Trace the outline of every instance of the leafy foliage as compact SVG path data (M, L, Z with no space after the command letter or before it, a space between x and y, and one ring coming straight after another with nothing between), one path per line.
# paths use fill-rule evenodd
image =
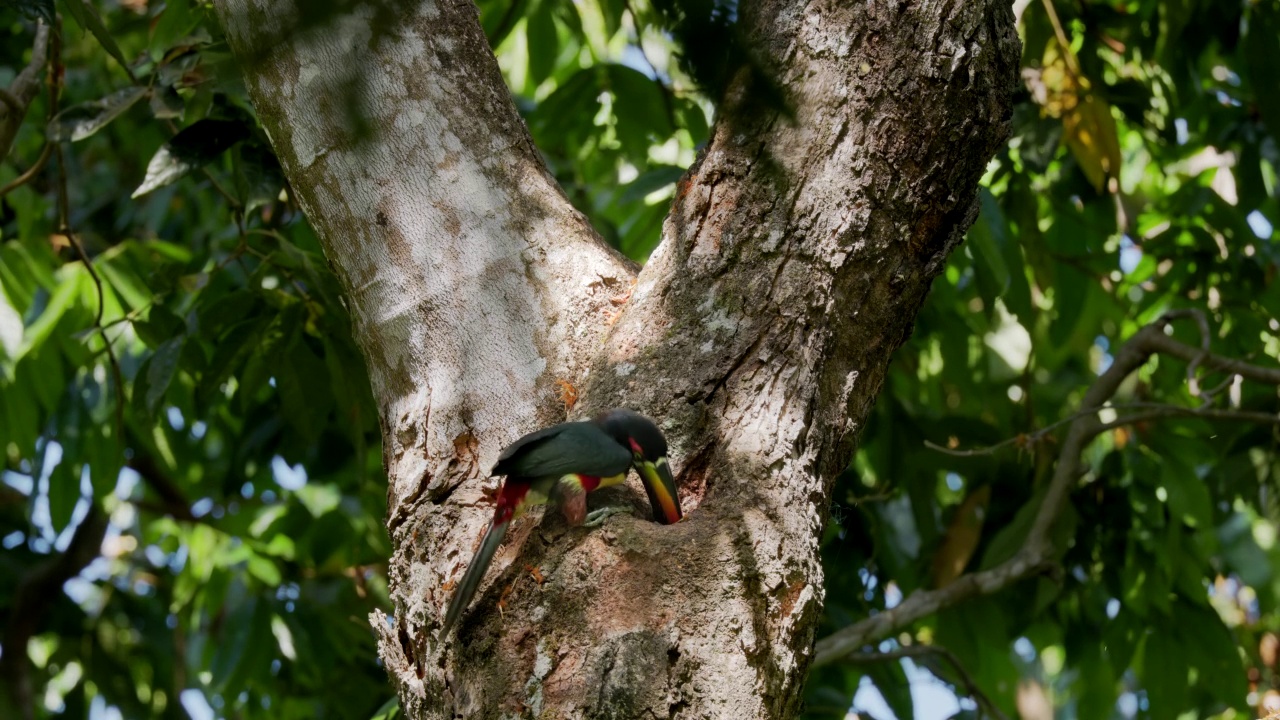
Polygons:
M206 5L196 0L100 4L66 0L56 105L40 96L0 172L0 187L37 162L48 139L58 143L48 166L0 198L0 441L5 464L0 494L0 626L26 616L20 588L66 553L94 511L110 517L101 553L44 603L27 648L39 716L81 716L113 706L129 716L391 717L395 713L364 617L385 599L384 490L374 407L335 282L258 126ZM1012 555L1025 537L1057 455L1048 426L1075 413L1081 396L1124 339L1168 309L1199 309L1210 317L1214 351L1264 365L1280 357L1277 169L1280 165L1280 6L1271 0L1249 3L1123 1L1104 3L1021 3L1026 91L1015 110L1013 138L990 167L979 221L945 271L899 357L851 468L839 478L825 545L827 610L821 635ZM809 715L843 717L851 705L887 717L939 717L938 706L975 716L974 687L1010 716L1020 697L1045 697L1062 717L1235 717L1276 694L1279 572L1276 435L1271 427L1188 418L1115 427L1087 449L1087 467L1053 536L1064 571L940 612L877 649L889 654L903 644L945 646L956 663L911 658L828 665L812 674ZM609 241L639 261L655 247L675 182L708 137L713 104L734 68L752 61L735 43L738 4L580 0L480 0L482 23L538 146L569 196ZM1183 363L1161 357L1128 381L1117 402L1195 405ZM24 62L32 15L47 15L51 2L0 5L0 85ZM1210 398L1220 406L1276 412L1276 390L1247 382L1224 385ZM1022 437L1012 449L962 458L924 449L924 443L966 449ZM324 24L348 4L320 2L304 29ZM1177 323L1176 337L1198 346L1196 326ZM922 694L925 674L955 690ZM695 42L703 30L729 38L725 44ZM1200 369L1203 388L1223 379Z
M938 567L988 568L1011 555L1025 535L1058 452L1052 436L1036 432L1076 411L1081 396L1124 339L1168 309L1198 309L1209 316L1213 351L1267 365L1279 357L1276 291L1279 152L1272 104L1280 57L1253 49L1276 42L1274 3L1031 3L1021 17L1027 94L1015 109L1013 138L989 169L981 217L935 287L908 346L903 348L853 467L838 483L836 521L827 542L829 631L897 603L906 593L949 583ZM1113 429L1088 448L1086 467L1055 534L1065 575L1032 581L939 614L911 630L912 642L936 642L956 654L988 695L1012 717L1029 682L1069 717L1240 717L1250 703L1277 701L1275 654L1262 652L1278 631L1277 436L1270 425L1165 419ZM1162 357L1131 378L1115 401L1197 407L1208 400L1191 395L1185 363ZM1276 412L1276 388L1247 381L1218 388L1213 405ZM841 686L849 700L859 665L819 670L810 693ZM1004 452L962 458L920 449L925 442L964 450L1022 437ZM1175 336L1195 347L1201 342L1195 323L1175 324ZM1199 383L1208 390L1225 378L1201 370ZM889 697L881 676L867 675ZM974 514L971 500L986 493Z
M291 199L205 8L194 2L130 3L99 15L92 4L66 2L59 71L66 74L58 108L39 98L0 177L5 184L39 156L46 138L59 143L51 167L4 197L0 219L0 446L5 454L1 612L8 622L32 608L16 604L13 591L64 550L92 507L111 518L101 555L66 585L28 645L40 713L80 716L114 706L126 716L369 717L389 695L365 618L370 607L385 602L385 504L376 421L364 367L316 239ZM0 66L19 67L31 34L10 16Z

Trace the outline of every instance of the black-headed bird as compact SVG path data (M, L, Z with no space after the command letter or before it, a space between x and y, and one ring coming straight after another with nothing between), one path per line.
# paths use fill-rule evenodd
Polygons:
M444 638L474 595L511 522L535 505L558 501L568 522L573 525L594 525L618 510L610 507L587 514L586 495L594 490L622 483L629 469L635 466L648 495L656 522L672 524L683 518L676 487L667 460L667 444L664 435L649 418L628 409L613 409L590 420L558 424L525 435L502 450L490 476L507 476L498 494L493 520L451 599L439 637Z

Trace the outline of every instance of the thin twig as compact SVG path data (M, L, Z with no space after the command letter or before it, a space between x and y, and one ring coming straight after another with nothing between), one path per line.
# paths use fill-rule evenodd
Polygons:
M65 156L61 143L49 143L54 145L58 158L57 191L57 201L60 232L69 240L95 285L98 304L93 326L102 338L114 381L116 398L114 405L115 436L123 452L125 423L124 414L125 401L123 375L110 338L106 333L103 321L105 310L105 293L103 283L81 240L71 227L70 218L68 185ZM53 77L50 84L51 90L50 118L57 115L62 71L61 50L61 27L57 27L52 36L52 46L51 61L53 65Z
M988 446L963 450L948 448L928 440L923 445L932 450L956 457L973 457L993 454L1012 445L1034 444L1057 428L1083 417L1106 410L1146 409L1150 412L1133 415L1104 423L1100 428L1104 430L1152 419L1179 417L1198 417L1221 420L1238 420L1262 423L1280 422L1280 415L1258 412L1229 410L1207 407L1191 408L1162 403L1133 402L1106 405L1102 407L1082 410L1032 433L1020 434Z
M1207 318L1203 312L1196 308L1171 310L1163 315L1166 324L1176 319L1190 317L1195 321L1200 334L1201 341L1199 353L1190 360L1186 371L1189 390L1194 397L1202 397L1196 372L1201 363L1209 356L1211 333Z
M1062 25L1053 5L1053 0L1043 0L1044 5L1057 39L1061 47L1063 56L1069 68L1076 74L1080 74L1080 69L1074 55L1070 49L1070 42L1066 36Z
M44 167L51 156L54 148L54 143L46 141L39 156L33 165L13 180L1 187L0 188L0 197L3 197L17 188L31 181L40 171Z
M1271 385L1280 385L1280 369L1260 366L1213 353L1209 353L1201 359L1201 365L1222 372L1240 375L1247 379ZM1189 362L1200 354L1200 350L1185 344L1161 332L1148 338L1147 341L1153 353L1166 354Z
M1211 420L1229 420L1249 422L1260 424L1280 424L1280 414L1275 414L1251 411L1242 411L1211 408L1189 408L1171 405L1163 405L1155 409L1121 418L1101 424L1096 428L1098 433L1119 427L1145 421L1178 417L1198 417Z
M1280 385L1280 368L1263 367L1212 353L1208 345L1211 335L1205 316L1197 309L1170 311L1146 328L1159 327L1160 332L1148 332L1144 341L1152 354L1166 354L1188 361L1188 383L1191 393L1204 401L1201 410L1210 410L1208 402L1237 376L1273 385ZM1103 409L1134 409L1145 408L1165 411L1160 417L1175 415L1200 415L1212 419L1247 419L1237 414L1227 414L1225 410L1198 414L1194 409L1156 403L1131 402L1084 408L1035 432L1013 436L990 446L964 450L958 450L942 446L928 440L924 441L925 446L933 450L957 457L971 457L991 454L1012 445L1037 441L1057 428ZM1201 337L1201 348L1196 348L1185 344L1163 333L1163 328L1174 320L1186 317L1195 318ZM1195 369L1202 366L1214 370L1228 373L1228 377L1219 386L1207 391L1200 390L1196 380ZM1246 417L1256 422L1272 422L1270 414L1261 413ZM1112 427L1127 424L1133 420L1118 421Z
M932 656L939 656L948 662L959 677L967 692L984 712L999 720L1009 720L981 689L956 656L947 648L937 645L909 645L891 651L855 653L846 657L843 661L858 664L893 661L905 658L916 658Z
M171 517L178 520L189 521L197 520L191 510L191 503L177 483L145 452L140 449L146 446L138 442L133 444L140 450L128 461L127 466L138 474L143 481L160 499L160 504L152 504L145 501L134 503L141 508L154 511Z

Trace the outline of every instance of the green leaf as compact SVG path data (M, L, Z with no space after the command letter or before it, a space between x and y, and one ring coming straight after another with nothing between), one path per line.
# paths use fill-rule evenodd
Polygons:
M369 391L365 380L367 373L364 365L356 354L334 341L330 334L326 334L324 342L324 359L330 380L337 413L336 422L348 436L354 448L362 447L365 426L369 419L364 416Z
M248 213L275 200L285 185L285 179L277 158L270 149L257 142L248 142L241 145L233 155L235 185L237 198L245 208L244 212Z
M1141 678L1150 706L1150 718L1177 718L1186 707L1188 679L1187 649L1176 640L1171 629L1158 626L1149 631L1144 644Z
M207 401L213 402L216 397L221 394L221 385L234 375L255 352L260 350L260 345L271 323L271 318L260 316L252 316L237 324L217 338L212 359L200 378L200 395ZM246 392L242 377L237 394Z
M1032 495L1028 501L1019 508L1013 518L996 533L989 543L982 557L980 569L987 570L1011 558L1023 547L1025 538L1030 531L1040 507L1044 492L1042 491Z
M1011 274L1000 247L1008 243L1008 233L1006 223L997 203L988 190L984 188L980 190L982 210L977 221L969 231L969 237L976 250L974 255L979 267L989 274L993 280L997 295L1003 295L1010 285Z
M595 0L604 21L604 28L606 36L613 37L621 27L623 14L628 8L625 0Z
M1209 607L1183 602L1173 604L1173 625L1189 663L1198 670L1197 684L1203 687L1222 702L1244 713L1248 690L1245 663L1238 643L1217 612Z
M38 290L53 288L56 282L51 268L45 263L35 258L24 245L14 242L0 244L0 283L19 314L25 316L32 303Z
M1071 658L1073 666L1080 669L1074 684L1080 699L1076 715L1081 718L1109 718L1117 698L1117 684L1109 658L1101 652L1101 639L1091 637L1088 642L1082 644L1083 657Z
M1254 100L1257 104L1272 138L1280 138L1280 94L1276 90L1280 85L1280 7L1274 2L1264 2L1251 3L1248 21L1248 33L1243 40L1243 54L1246 61L1246 70L1251 82L1254 93Z
M1161 484L1165 488L1170 512L1175 519L1192 527L1201 528L1211 527L1212 521L1212 501L1204 481L1197 477L1194 471L1174 458L1166 455L1161 460Z
M86 0L64 0L63 6L72 16L80 27L89 31L94 35L105 50L128 72L129 65L114 39L107 30L96 8Z
M663 165L657 165L636 177L632 182L628 183L618 199L619 204L639 201L651 193L677 182L684 173L684 169L677 166Z
M332 393L315 391L330 386L326 366L298 335L285 352L285 362L275 368L275 376L286 420L299 433L306 444L313 445L319 438L327 423L333 400Z
M536 87L549 77L554 68L559 49L559 42L553 12L554 3L542 2L534 13L528 17L526 28L529 76L531 86Z
M19 356L20 350L23 343L24 326L21 314L10 301L2 285L0 285L0 360L11 360L15 363Z
M253 339L252 344L246 347L244 366L238 377L239 388L237 392L240 407L247 409L259 401L259 395L272 377L280 373L292 375L286 353L286 336L283 328L296 322L299 315L297 304L289 307L267 326ZM277 377L276 382L277 392L281 392L280 387L281 379ZM219 358L216 353L213 367L218 367Z
M171 47L190 33L201 20L200 12L192 4L191 0L166 0L164 8L154 22L151 35L150 54L153 61L159 61Z
M243 122L206 118L197 121L179 132L159 149L149 162L144 182L135 190L131 197L135 199L173 182L192 171L201 168L235 145L249 136L249 131Z
M338 507L341 501L340 491L332 485L309 483L295 491L295 495L303 506L313 518L319 518ZM308 527L314 527L314 523L308 523Z
M74 142L90 137L117 118L149 93L146 87L128 87L98 100L71 106L65 109L49 122L46 132L50 141L59 142L68 140Z
M273 559L254 553L250 553L246 560L246 566L250 575L256 578L267 586L273 588L279 586L283 579L279 568Z
M908 720L916 717L911 692L911 684L900 661L877 662L867 668L867 674L894 714L900 720Z
M30 456L33 452L39 434L38 407L30 389L23 385L16 384L7 386L0 385L4 389L0 394L0 442L7 447L11 444L24 456Z
M68 378L59 361L60 354L55 346L47 345L31 352L15 369L15 385L31 390L40 407L47 413L51 414L55 412L65 392Z
M53 469L48 480L48 502L51 525L55 532L61 532L69 525L76 505L81 498L80 485L80 472L83 466L65 456Z
M1252 587L1266 587L1274 575L1274 571L1265 551L1258 545L1254 537L1250 517L1243 513L1233 513L1218 529L1221 552L1228 569L1239 575L1242 581Z
M334 510L320 516L311 524L308 534L308 544L311 562L317 567L322 566L337 554L342 548L350 546L352 534L352 525L350 519L339 510ZM344 563L347 559L340 557L336 559Z
M709 127L704 109L691 99L679 98L676 104L677 115L680 126L685 128L689 133L692 141L695 146L701 145L707 141L709 133Z
M617 121L616 130L624 149L634 164L646 163L651 138L667 138L673 131L670 102L659 83L634 69L623 65L610 64L605 66L607 87L614 95L614 113Z
M95 267L103 278L118 295L122 298L132 311L139 311L149 306L152 301L153 296L145 281L141 278L118 257L105 259L101 258L95 261Z
M146 320L133 322L133 326L139 337L150 347L157 348L165 342L182 333L186 324L168 308L162 305L152 305L148 311Z
M182 336L169 338L157 348L150 360L146 375L147 383L145 397L145 408L149 414L154 415L164 399L176 371L184 340Z
M270 626L270 613L265 602L249 595L231 610L223 627L222 639L216 643L210 668L212 675L212 688L233 695L238 693L251 669L257 665L270 662L274 652L260 652L265 645L275 645Z
M1053 318L1051 322L1049 335L1053 348L1063 351L1070 350L1069 344L1073 337L1082 334L1077 331L1083 326L1087 327L1084 313L1092 285L1092 280L1073 268L1065 265L1059 265L1054 268L1053 303Z
M398 696L392 696L371 716L370 720L396 720L402 716L402 712L398 700Z
M594 118L600 107L600 74L597 67L588 67L578 71L560 85L555 91L539 104L530 117L530 123L542 140L541 144L549 148L558 146L572 139L584 136L594 131Z
M73 307L88 278L81 265L66 265L58 274L58 284L52 296L36 320L27 326L17 358L21 357L40 348L49 337L65 313Z

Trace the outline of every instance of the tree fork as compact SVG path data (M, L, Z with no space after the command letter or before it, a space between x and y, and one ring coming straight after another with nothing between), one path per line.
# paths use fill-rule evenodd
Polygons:
M705 152L679 185L661 245L644 270L619 321L610 327L604 311L633 278L633 267L600 242L548 176L512 104L470 2L364 4L320 30L295 28L293 3L221 0L216 5L261 120L344 288L380 411L387 468L395 621L376 620L382 655L409 716L787 717L796 713L823 596L817 543L828 509L830 482L847 461L894 351L908 335L930 284L976 215L976 183L1006 133L1020 52L1008 3L743 2L740 24L759 61L785 91L790 114L759 106L745 77L731 85ZM671 442L689 517L673 527L623 516L594 531L567 530L556 521L519 523L451 643L432 639L449 592L490 514L481 490L499 448L520 434L562 417L557 380L583 389L580 414L625 404L658 419ZM354 97L374 134L361 136L342 103Z

